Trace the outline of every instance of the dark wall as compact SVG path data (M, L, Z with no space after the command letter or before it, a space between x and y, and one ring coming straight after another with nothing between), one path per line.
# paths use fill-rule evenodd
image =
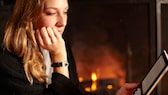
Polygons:
M2 34L3 36L5 26L7 21L11 14L12 6L1 6L0 9L0 24L1 22L0 27L0 40L2 40Z
M15 3L15 0L0 0L1 7L3 5L11 5Z

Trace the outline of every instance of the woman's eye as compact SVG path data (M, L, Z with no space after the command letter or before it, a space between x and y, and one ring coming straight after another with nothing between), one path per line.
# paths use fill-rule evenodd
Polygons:
M67 10L63 12L65 13L63 14L68 14L68 10Z
M64 13L64 14L68 14L68 11L67 11L65 12Z
M57 13L51 12L49 12L45 14L49 15L55 15Z

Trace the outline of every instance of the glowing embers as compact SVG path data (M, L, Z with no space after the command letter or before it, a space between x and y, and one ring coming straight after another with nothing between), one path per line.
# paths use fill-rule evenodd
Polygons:
M92 72L90 78L91 76L90 80L82 80L84 79L80 77L80 79L79 77L80 82L85 89L86 92L99 93L103 93L101 92L105 93L109 93L106 95L113 95L119 87L119 83L117 79L109 79L111 78L107 79L99 79L96 73L94 72ZM110 93L112 94L109 94Z

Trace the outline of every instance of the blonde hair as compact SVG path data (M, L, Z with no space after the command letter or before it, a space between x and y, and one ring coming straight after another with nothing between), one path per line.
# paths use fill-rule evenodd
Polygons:
M13 13L11 16L11 17L7 23L5 30L4 42L4 46L9 52L14 53L19 57L23 58L24 69L26 74L27 78L32 85L33 83L33 78L35 78L42 83L46 81L45 78L46 78L45 69L46 69L43 59L44 61L43 56L36 41L34 34L33 27L33 22L37 19L39 14L43 11L44 5L44 0L16 0L16 3L14 7Z

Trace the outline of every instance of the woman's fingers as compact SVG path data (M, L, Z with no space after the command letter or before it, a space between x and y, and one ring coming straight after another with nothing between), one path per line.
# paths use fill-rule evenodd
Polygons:
M138 83L127 83L126 82L125 87L127 90L132 90L138 86Z
M47 27L48 35L50 39L50 40L52 43L53 45L57 40L57 39L52 28L51 27Z
M57 38L56 38L54 33L51 27L46 27L48 28L45 27L40 28L42 29L37 29L35 33L37 39L39 44L43 47L48 46L50 46L57 41Z
M44 27L42 27L40 33L42 39L44 43L44 45L51 45L51 43L52 45L51 40L48 34L48 30Z
M51 28L53 29L54 34L59 40L62 39L62 35L59 33L55 27Z
M132 95L134 90L136 89L137 86L138 88L138 83L127 83L119 89L116 94L117 95Z
M37 29L35 33L36 37L36 39L41 47L50 51L55 52L56 52L62 48L66 47L65 46L65 44L61 34L58 32L56 28L46 27L48 28L44 27L40 28L42 29Z
M39 45L42 47L44 46L44 43L40 33L40 30L38 28L35 32L36 39Z

